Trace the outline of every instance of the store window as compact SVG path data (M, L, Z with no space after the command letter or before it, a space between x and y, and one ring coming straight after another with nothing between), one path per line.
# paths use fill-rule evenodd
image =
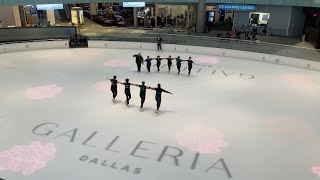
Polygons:
M253 12L251 14L250 12L249 19L249 24L250 26L259 27L267 27L268 25L269 20L270 16L270 13Z

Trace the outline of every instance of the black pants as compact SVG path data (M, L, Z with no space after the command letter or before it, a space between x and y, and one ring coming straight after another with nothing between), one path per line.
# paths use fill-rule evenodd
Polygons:
M147 64L147 69L149 73L150 71L151 64Z
M193 67L188 67L188 75L190 75L192 68Z
M157 63L157 70L160 71L160 69L161 63Z
M145 93L144 93L140 93L141 103L140 109L141 107L142 109L145 101L146 95Z
M171 69L172 63L168 63L168 71L172 70Z
M117 87L116 86L112 86L111 89L111 90L113 94L113 99L115 99L117 95Z
M129 92L125 92L126 97L126 101L128 105L131 98L131 93Z
M139 73L141 70L141 63L136 63L137 65L137 69Z
M157 46L158 50L162 50L161 44L157 44Z
M178 74L180 74L181 64L177 64Z
M157 110L159 110L161 103L161 97L156 97L155 99L157 103Z

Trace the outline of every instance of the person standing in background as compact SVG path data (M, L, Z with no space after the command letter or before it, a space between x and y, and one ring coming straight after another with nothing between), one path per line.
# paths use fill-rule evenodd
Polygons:
M158 51L162 51L162 47L161 46L163 41L162 40L161 36L159 35L156 40L157 42L157 47Z
M4 27L2 25L1 19L0 21L0 28Z

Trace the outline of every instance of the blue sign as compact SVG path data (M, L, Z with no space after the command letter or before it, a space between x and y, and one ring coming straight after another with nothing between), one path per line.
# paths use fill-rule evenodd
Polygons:
M257 8L256 6L252 5L240 5L226 4L222 4L218 6L220 10L221 9L222 9L234 11L249 11L256 10Z

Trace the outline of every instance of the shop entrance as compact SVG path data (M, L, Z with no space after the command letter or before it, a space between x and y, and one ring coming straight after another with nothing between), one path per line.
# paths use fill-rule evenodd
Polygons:
M214 30L225 31L231 31L233 26L233 22L234 12L229 10L221 9L216 6L207 6L207 20L206 24L209 32L210 31L214 29Z

